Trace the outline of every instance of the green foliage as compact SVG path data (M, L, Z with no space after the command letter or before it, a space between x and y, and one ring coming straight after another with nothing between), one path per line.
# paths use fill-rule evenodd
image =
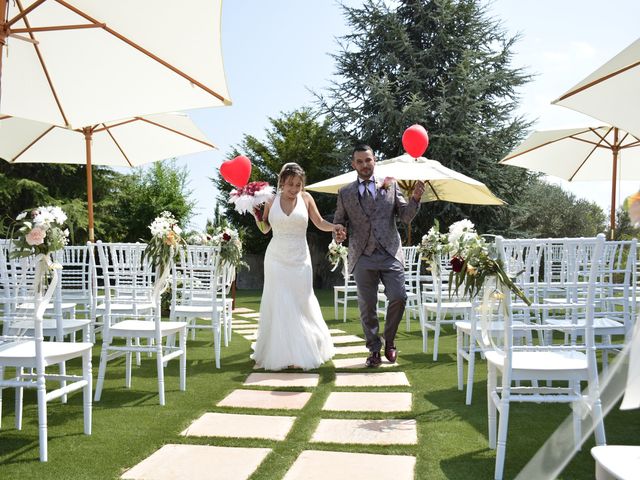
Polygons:
M564 191L560 186L554 185L541 181L536 181L526 190L518 205L513 210L513 216L510 228L506 235L513 237L543 238L550 237L591 237L605 231L606 215L596 203L581 199L577 199L572 193Z
M327 121L320 121L310 109L303 108L290 113L284 113L278 118L269 118L271 125L265 132L265 141L250 135L245 135L241 143L229 155L229 159L241 154L248 156L252 163L252 171L250 181L267 181L271 186L276 186L278 173L285 163L296 162L305 170L307 185L350 170L350 163L344 156L339 154L337 137ZM234 225L238 225L243 232L246 248L248 253L262 253L266 248L269 238L259 231L252 216L238 214L228 202L229 194L234 187L229 184L218 174L213 180L219 191L218 200L223 207L227 219ZM332 213L335 209L335 195L314 194L319 211L323 214Z
M103 230L104 234L101 239L111 241L128 241L133 242L148 238L149 234L148 226L161 212L166 210L172 212L179 224L186 224L193 210L195 203L190 199L191 191L187 189L187 181L188 173L186 167L178 167L173 160L154 163L146 170L138 169L121 181L118 192L114 192L113 215L103 212L104 224Z
M429 132L431 145L426 155L448 167L484 182L497 196L514 205L532 177L526 170L500 166L496 163L521 140L529 123L514 115L518 99L516 90L530 79L521 70L511 67L512 49L517 38L509 38L496 20L489 18L479 0L400 0L392 4L379 0L365 0L361 8L343 6L351 33L342 38L340 51L335 55L338 76L325 96L317 95L322 109L348 142L363 141L371 145L380 157L392 157L403 153L401 138L404 130L414 122L425 126ZM445 226L461 218L471 218L482 232L501 233L509 226L510 208L462 205L443 202L424 204L414 223L415 237L428 229L437 217Z

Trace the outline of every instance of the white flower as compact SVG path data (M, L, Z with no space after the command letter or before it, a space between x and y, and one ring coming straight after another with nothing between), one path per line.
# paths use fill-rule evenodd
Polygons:
M182 231L182 230L177 224L172 226L174 227L172 228L174 232L175 233L179 235Z
M61 225L67 220L67 216L61 208L56 206L48 206L50 207L45 207L48 211L50 215L54 218L54 221L60 225Z
M22 220L27 216L27 212L25 211L21 213L16 217L17 222L18 221Z

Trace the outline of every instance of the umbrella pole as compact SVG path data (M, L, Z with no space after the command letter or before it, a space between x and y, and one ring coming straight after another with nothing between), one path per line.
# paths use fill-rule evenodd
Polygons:
M4 46L5 46L8 33L8 28L7 24L8 20L8 4L7 0L0 0L0 79L2 72L2 62Z
M614 240L615 222L616 198L617 181L618 155L619 151L618 138L618 128L614 128L614 139L612 151L613 156L612 173L611 203L610 212L610 239Z
M93 195L92 188L92 174L91 151L92 130L91 127L86 127L82 130L85 136L86 160L87 193L88 219L88 227L89 241L93 243L95 239L94 234Z

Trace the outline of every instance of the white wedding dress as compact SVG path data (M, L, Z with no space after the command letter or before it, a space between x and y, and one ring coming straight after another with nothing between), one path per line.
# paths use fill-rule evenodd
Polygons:
M269 221L272 227L273 237L267 248L264 261L264 285L260 308L260 321L255 351L252 357L258 366L270 370L280 370L293 365L306 370L315 368L333 357L334 351L333 344L312 285L312 265L306 238L308 214L304 200L299 193L294 209L289 216L282 211L279 193L275 198L269 213Z

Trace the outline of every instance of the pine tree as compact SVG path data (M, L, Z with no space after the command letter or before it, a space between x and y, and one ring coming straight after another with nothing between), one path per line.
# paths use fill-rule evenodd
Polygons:
M325 95L317 94L321 109L350 142L362 141L372 146L379 159L403 154L401 139L403 131L414 122L423 125L429 132L430 146L425 155L453 169L484 182L498 196L510 204L516 203L533 177L524 170L501 166L496 163L523 138L524 131L530 126L525 119L514 115L518 100L517 89L530 79L524 72L511 66L512 49L517 37L508 38L497 20L490 18L479 0L399 0L391 6L382 0L365 0L361 8L342 6L351 32L340 40L340 51L334 55L338 75ZM442 202L425 203L414 223L413 239L425 232L437 217L443 227L462 218L470 218L482 233L504 233L509 225L509 207L484 207Z

